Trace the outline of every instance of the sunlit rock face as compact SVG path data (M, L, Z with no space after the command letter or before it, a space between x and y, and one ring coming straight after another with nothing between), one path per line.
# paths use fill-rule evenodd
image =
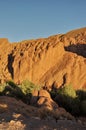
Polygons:
M27 79L33 82L33 83L45 86L50 87L53 85L57 86L55 87L60 87L67 84L67 85L72 84L72 86L76 89L86 88L86 28L82 28L80 29L74 30L69 32L65 34L62 34L51 36L47 38L42 38L34 40L28 40L22 41L18 43L9 43L8 39L2 38L0 40L0 82L3 82L7 80L12 79L17 83L21 83L22 81Z

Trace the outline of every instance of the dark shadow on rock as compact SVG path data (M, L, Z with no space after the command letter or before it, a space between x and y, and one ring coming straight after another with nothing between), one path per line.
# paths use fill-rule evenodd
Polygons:
M86 44L79 44L79 43L75 45L74 44L64 47L66 51L73 52L71 53L76 53L78 55L82 56L86 58Z
M14 75L14 71L13 66L12 66L14 61L14 57L12 53L8 55L8 69L12 77L13 80Z

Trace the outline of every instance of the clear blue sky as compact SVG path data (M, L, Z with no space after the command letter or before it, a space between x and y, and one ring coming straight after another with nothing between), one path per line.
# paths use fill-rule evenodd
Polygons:
M0 0L0 38L4 37L9 39L10 42L20 41L22 40L29 39L33 39L43 37L48 37L48 36L60 33L64 33L77 28L86 27L86 0Z

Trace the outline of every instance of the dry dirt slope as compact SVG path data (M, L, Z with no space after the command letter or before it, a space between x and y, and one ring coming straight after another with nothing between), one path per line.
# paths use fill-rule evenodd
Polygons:
M15 82L19 83L23 81L24 79L28 79L33 82L37 84L51 86L54 82L57 87L59 87L66 84L72 84L76 89L85 88L86 88L86 40L86 28L82 28L80 29L74 30L69 32L65 34L61 34L48 37L49 38L44 38L33 40L27 40L16 43L11 44L7 39L3 38L0 39L0 81L2 82L9 79L13 78Z
M12 98L3 96L1 97L0 98L0 130L86 130L86 120L80 120L82 119L75 120L77 119L68 119L64 117L63 119L61 115L62 114L59 114L59 118L60 117L58 120L54 120L56 119L51 116L52 115L45 117L47 118L40 118L40 113L38 112L42 112L44 113L46 112L41 110L43 110L42 108L38 108L27 105L22 102L23 101L17 100L15 99L11 97ZM59 112L60 113L60 112L59 109L57 109ZM67 115L67 111L66 114L64 115Z

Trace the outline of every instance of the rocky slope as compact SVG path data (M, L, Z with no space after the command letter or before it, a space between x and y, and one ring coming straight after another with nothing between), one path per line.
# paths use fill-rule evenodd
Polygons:
M86 118L78 118L76 119L67 112L66 113L65 109L58 107L58 105L53 101L52 101L48 92L44 90L42 90L39 95L40 97L38 101L38 106L40 107L35 107L25 104L20 100L16 100L15 98L3 96L0 96L0 130L86 130ZM44 100L42 99L47 99L43 105ZM41 105L42 103L42 107ZM54 107L55 106L57 107Z
M10 79L14 79L15 82L18 83L22 82L24 79L28 79L34 83L37 84L49 87L53 84L57 87L64 86L62 85L68 84L72 84L72 86L76 89L86 88L86 40L86 28L83 28L75 30L69 32L65 34L61 34L48 37L49 38L42 38L34 40L27 40L17 43L9 43L8 39L2 38L0 40L0 81L3 82Z

